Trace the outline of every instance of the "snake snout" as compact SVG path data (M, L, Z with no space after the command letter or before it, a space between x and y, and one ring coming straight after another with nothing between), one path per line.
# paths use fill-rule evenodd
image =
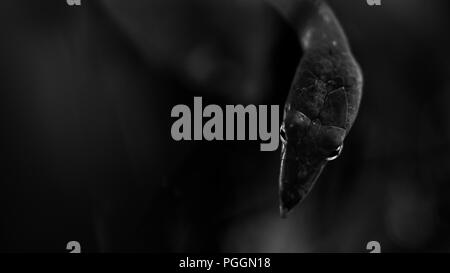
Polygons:
M303 201L311 190L326 163L323 162L315 165L312 165L307 162L297 160L291 156L285 156L282 160L280 175L280 212L282 216L286 216L287 213L298 204Z

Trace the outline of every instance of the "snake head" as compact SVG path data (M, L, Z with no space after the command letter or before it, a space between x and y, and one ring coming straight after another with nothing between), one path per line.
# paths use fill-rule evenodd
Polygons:
M338 157L342 151L344 140L350 129L356 117L360 103L362 80L360 72L358 67L350 55L338 58L321 54L314 56L306 56L301 62L285 105L283 122L280 131L280 136L282 147L279 184L280 198L280 211L283 216L306 197L328 162Z
M280 133L282 144L280 180L280 197L281 201L280 210L281 215L283 216L306 197L309 192L328 162L337 158L340 154L343 148L343 143L346 133L344 129L334 126L323 126L317 121L313 121L304 114L298 111L292 111L287 113L284 122L281 127Z

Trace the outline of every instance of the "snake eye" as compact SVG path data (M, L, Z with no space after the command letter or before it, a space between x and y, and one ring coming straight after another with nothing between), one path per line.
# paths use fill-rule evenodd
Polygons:
M327 161L331 161L336 159L337 158L338 158L341 153L343 149L343 144L341 144L337 149L332 152L331 153L326 159Z
M286 143L287 141L287 136L285 130L284 123L280 128L280 136L282 143Z

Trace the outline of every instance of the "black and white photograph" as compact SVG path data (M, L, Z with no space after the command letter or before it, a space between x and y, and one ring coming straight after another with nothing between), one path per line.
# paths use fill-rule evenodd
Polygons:
M449 253L450 247L450 2L441 0L180 0L2 0L0 11L0 253L164 253L181 255L169 267L176 269L222 270L229 268L248 268L269 272L276 263L270 255L329 253Z

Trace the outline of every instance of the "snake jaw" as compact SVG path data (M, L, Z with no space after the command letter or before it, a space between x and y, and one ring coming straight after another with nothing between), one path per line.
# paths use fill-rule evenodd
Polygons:
M313 121L301 112L290 109L285 112L285 118L280 130L280 134L282 142L280 172L279 181L280 213L283 218L291 209L304 200L311 190L328 161L337 158L342 150L344 138L346 134L346 130L335 126L322 125L319 121Z

